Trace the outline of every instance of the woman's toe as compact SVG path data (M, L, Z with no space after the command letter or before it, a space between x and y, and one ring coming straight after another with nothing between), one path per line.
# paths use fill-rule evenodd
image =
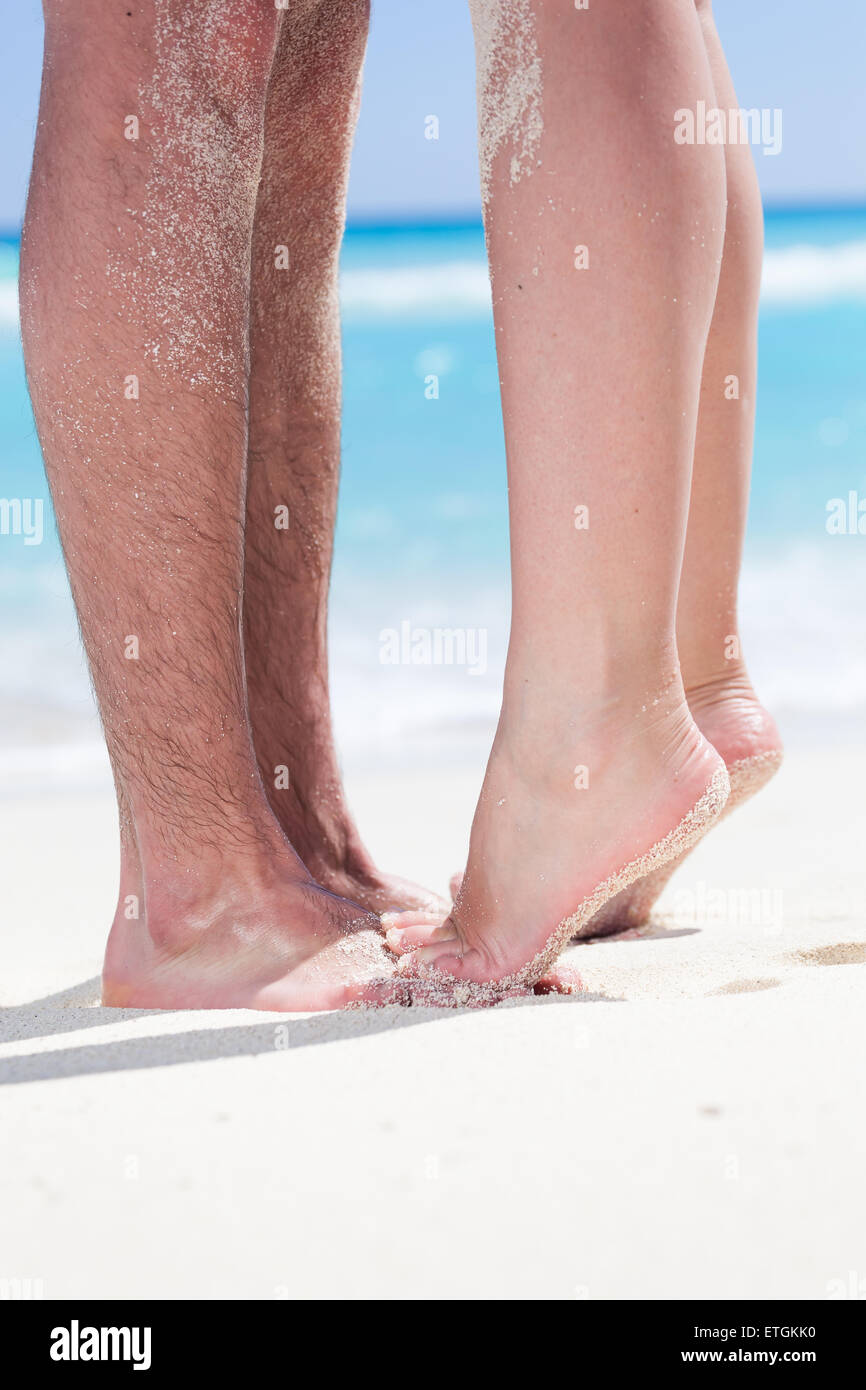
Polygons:
M404 954L417 948L455 939L456 934L450 922L443 922L441 917L431 918L424 920L415 919L410 924L403 926L394 926L386 929L385 940L388 947L395 954Z

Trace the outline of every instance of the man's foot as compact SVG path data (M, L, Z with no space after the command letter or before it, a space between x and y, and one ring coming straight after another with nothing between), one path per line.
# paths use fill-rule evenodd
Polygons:
M726 671L722 677L696 685L686 691L689 707L699 730L725 761L730 779L730 794L722 816L727 815L762 788L778 770L783 758L782 741L774 719L760 703L744 670ZM607 902L579 935L583 938L605 936L646 925L653 907L673 874L687 856L687 852L647 875Z
M411 911L425 913L447 913L448 905L442 897L418 884L400 877L381 873L368 858L366 862L343 866L324 862L311 855L310 859L315 868L311 870L320 884L335 895L346 898L379 917L384 913Z
M379 871L360 837L345 797L340 771L327 720L321 719L322 728L308 726L302 731L293 728L292 754L278 754L285 767L272 766L260 756L259 769L271 809L284 834L317 884L334 894L376 914L407 911L447 914L449 905L438 894L405 879ZM269 747L278 747L275 736L268 739Z
M119 1007L174 1009L246 1008L284 1012L302 1012L408 1002L408 988L394 977L394 963L384 947L376 918L304 877L301 865L258 867L246 878L233 863L229 874L214 873L211 892L174 891L164 886L145 894L140 917L129 920L119 908L109 938L103 974L103 1004Z
M612 708L577 722L567 704L533 713L523 708L516 736L504 711L476 813L466 873L451 914L443 921L412 913L386 920L388 945L403 956L400 971L408 977L452 977L491 993L537 983L573 933L581 930L605 901L648 869L682 853L720 813L729 790L725 765L694 724L677 681L656 698L619 696Z

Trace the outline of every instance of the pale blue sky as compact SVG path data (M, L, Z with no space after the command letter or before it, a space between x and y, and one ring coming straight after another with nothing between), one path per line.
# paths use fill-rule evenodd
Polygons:
M350 215L357 219L378 220L472 217L478 214L478 180L475 156L474 70L467 0L373 0L373 25L367 63L364 102L353 167ZM862 78L866 48L866 0L716 0L716 14L742 105L783 109L783 150L777 157L755 154L766 203L866 201L866 84ZM0 227L18 226L23 206L38 96L41 49L41 5L38 0L11 0L3 22L5 56L0 91ZM440 140L424 140L424 118L434 113L440 120Z

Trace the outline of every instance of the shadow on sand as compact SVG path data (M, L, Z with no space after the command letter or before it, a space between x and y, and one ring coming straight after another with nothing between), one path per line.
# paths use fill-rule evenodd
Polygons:
M379 1009L348 1010L303 1017L282 1018L276 1014L262 1015L262 1023L163 1033L0 1058L0 1086L120 1071L148 1069L238 1057L248 1057L304 1047L361 1039L383 1032L453 1020L472 1010L443 1008L408 1008L390 1006ZM98 976L70 988L23 1005L0 1009L0 1044L45 1037L148 1018L172 1019L182 1016L173 1011L104 1008L98 1004L100 981ZM499 1008L565 1006L619 1002L603 995L584 992L568 996L551 994L531 999L510 1000Z

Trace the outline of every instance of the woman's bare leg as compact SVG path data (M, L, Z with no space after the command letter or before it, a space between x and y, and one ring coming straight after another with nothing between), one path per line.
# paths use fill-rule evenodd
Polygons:
M782 752L776 724L759 703L747 675L740 644L737 598L750 483L756 395L758 306L763 246L763 210L750 146L731 142L725 148L728 205L721 272L704 365L686 546L679 596L677 638L684 683L692 711L701 729L729 764L757 755ZM696 0L716 92L714 104L726 111L737 108L737 99L708 0Z
M720 147L677 145L673 112L712 97L712 81L693 0L656 0L578 10L540 0L477 0L473 7L481 85L482 172L488 174L486 212L509 472L514 599L502 713L474 823L465 877L450 918L403 963L410 973L428 964L472 982L499 981L521 971L565 920L609 878L671 836L716 779L709 819L724 801L725 769L689 713L677 660L675 630L677 595L685 537L702 365L718 278L725 220L725 157ZM398 948L424 939L424 927L410 925L388 937Z
M380 873L363 845L346 802L333 738L328 680L327 609L339 471L341 388L338 263L345 218L346 191L369 16L369 0L296 0L283 20L267 101L262 172L253 236L250 341L250 425L245 562L245 649L251 723L260 772L274 815L318 883L373 910L436 906L439 899L412 884Z
M756 398L758 306L763 246L763 218L757 178L749 145L726 144L727 211L722 265L704 363L686 545L678 602L677 641L686 694L695 722L726 762L732 783L728 812L763 786L780 766L783 745L774 720L760 703L751 684L742 655L737 610L737 593L748 505ZM593 936L644 924L676 866L673 862L609 902L592 923ZM708 0L696 0L714 84L714 105L727 112L737 108L737 98Z
M37 140L22 252L22 323L30 387L70 577L118 787L124 856L120 899L104 965L106 1003L167 1007L321 1008L394 991L369 984L387 974L369 915L316 886L286 840L268 806L254 760L247 714L240 630L246 436L246 366L250 245L261 154L265 97L280 15L269 0L137 0L134 6L107 6L100 0L46 0L46 54Z

